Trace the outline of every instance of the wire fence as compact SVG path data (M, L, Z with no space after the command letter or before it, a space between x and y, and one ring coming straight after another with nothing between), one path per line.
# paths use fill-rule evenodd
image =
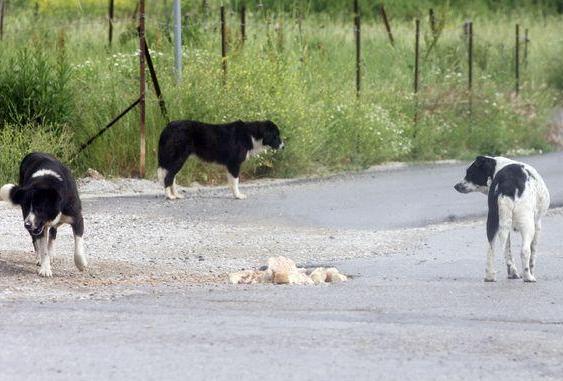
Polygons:
M117 29L129 28L138 31L140 68L141 72L140 95L128 108L80 147L79 154L110 128L122 117L137 106L144 110L145 85L144 66L146 62L163 117L168 119L164 95L159 85L157 73L151 58L144 30L160 29L170 34L172 30L172 22L168 15L156 12L144 14L144 0L139 0L135 8L117 18L113 0L108 0L108 12L106 16L88 20L83 18L66 22L55 22L47 24L37 22L27 25L14 18L9 18L8 0L0 0L0 39L5 39L10 35L28 35L32 33L42 34L52 31L79 29L87 27L108 28L107 44L110 48ZM221 7L212 10L204 1L201 14L194 18L189 12L185 13L182 22L185 31L200 29L207 35L215 34L220 43L220 51L222 75L221 81L225 84L228 78L229 44L236 42L241 49L249 37L275 33L281 36L278 44L284 45L284 35L294 36L302 44L308 35L319 34L319 28L305 24L302 16L296 15L289 17L262 10L254 13L251 18L244 5L237 9ZM467 78L466 99L456 99L455 105L467 105L470 114L473 110L474 70L474 51L475 41L480 39L478 25L469 20L459 25L446 25L446 20L437 16L433 9L429 9L426 30L422 30L421 19L414 20L412 27L412 89L414 105L414 124L420 120L420 108L437 106L437 100L427 102L421 93L422 72L421 67L429 60L430 54L444 37L457 38L465 55L463 59L467 66ZM384 7L380 7L378 13L380 25L371 23L367 29L370 33L365 33L366 27L362 23L362 13L357 0L352 0L348 34L352 40L355 53L350 59L354 61L355 73L354 84L357 97L361 99L363 90L362 83L366 68L363 55L364 44L373 43L373 36L379 28L379 37L388 39L390 52L397 48L399 35ZM529 46L530 38L528 28L523 31L519 24L515 24L515 32L513 44L513 62L508 65L513 67L514 93L517 97L521 89L521 68L529 64ZM144 141L144 117L140 118L141 141ZM424 52L421 48L421 36L425 32ZM141 162L144 156L143 142L141 143ZM141 163L141 176L144 172L144 163ZM402 35L400 39L404 41L409 39ZM33 17L39 18L42 16L36 13ZM445 105L450 104L446 101L441 102Z

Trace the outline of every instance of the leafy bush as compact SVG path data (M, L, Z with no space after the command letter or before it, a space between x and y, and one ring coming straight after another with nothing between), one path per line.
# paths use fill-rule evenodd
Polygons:
M4 125L0 130L0 183L12 182L13 183L18 181L19 165L24 156L29 153L35 151L39 151L53 154L64 162L68 162L71 158L73 146L71 142L71 135L60 126L44 126L40 128L33 126Z
M63 53L54 56L41 49L24 47L8 53L5 49L0 55L4 64L0 66L0 126L7 124L23 125L36 124L61 124L70 121L74 109L73 98L70 86L70 68Z

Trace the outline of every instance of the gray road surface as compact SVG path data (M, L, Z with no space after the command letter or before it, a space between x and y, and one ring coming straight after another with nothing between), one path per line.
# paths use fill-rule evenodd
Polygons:
M86 201L86 209L90 205L97 210L101 208L126 213L137 213L141 211L151 215L163 215L181 218L187 215L236 223L287 224L293 225L347 229L362 229L375 230L425 226L429 224L486 215L486 198L481 194L462 195L454 191L453 187L465 174L466 164L432 164L405 167L401 169L363 172L352 175L339 175L323 180L297 180L285 185L263 186L259 187L243 186L242 190L249 196L249 200L242 201L232 199L227 189L212 191L204 189L194 194L188 194L187 199L173 203L164 201L161 195L130 198L117 198L106 202ZM563 152L542 155L523 159L537 168L550 188L553 206L563 206Z
M563 379L563 215L557 211L545 220L545 231L538 263L538 284L505 280L502 259L497 257L498 283L482 283L485 262L483 221L453 223L431 228L431 234L401 254L336 263L340 269L356 277L351 282L323 287L230 286L226 285L187 287L174 291L155 288L143 295L120 298L112 301L10 302L0 303L0 380L25 379L215 379L317 380L322 379L362 380L551 379ZM199 193L173 205L156 198L129 198L87 201L87 209L111 208L117 212L136 211L143 205L143 213L185 214L241 223L297 224L348 229L382 229L423 226L428 223L483 215L485 199L482 195L458 196L451 187L461 175L459 166L425 166L395 171L339 176L331 180L248 189L249 201L230 201L225 190ZM563 201L563 174L560 167L561 153L530 159L545 176L557 205Z

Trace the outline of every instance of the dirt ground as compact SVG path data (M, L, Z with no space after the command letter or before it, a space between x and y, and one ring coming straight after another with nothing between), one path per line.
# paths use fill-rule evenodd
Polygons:
M143 195L164 209L172 204L163 198L160 186L153 181L124 179L111 180L96 180L88 178L79 181L84 210L86 231L85 236L89 267L86 272L80 273L73 264L73 241L70 227L64 226L59 229L53 263L53 278L46 279L38 277L36 262L30 239L24 229L19 208L13 208L5 203L0 204L0 300L19 300L105 299L146 292L155 286L169 288L221 284L227 282L229 272L260 267L270 256L285 255L305 266L349 259L391 254L404 249L428 233L428 229L412 229L401 231L360 231L341 229L307 228L300 226L278 226L274 229L252 221L238 224L209 221L204 216L189 214L187 206L185 216L166 216L165 212L156 216L141 209L120 207ZM198 197L198 191L215 194L232 203L227 189L192 187L183 191L189 196ZM108 207L109 199L116 207ZM265 181L270 184L279 182Z

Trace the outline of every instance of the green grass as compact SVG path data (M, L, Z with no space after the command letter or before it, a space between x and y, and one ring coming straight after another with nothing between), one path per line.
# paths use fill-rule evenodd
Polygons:
M367 19L362 28L362 89L359 101L355 94L354 43L350 19L333 13L308 14L301 22L290 13L249 12L246 44L241 47L236 13L229 13L229 52L226 85L222 80L218 21L194 11L184 47L183 81L177 85L174 80L172 47L162 10L148 8L147 36L171 118L221 122L239 119L273 119L281 128L288 145L284 152L265 154L244 165L243 177L289 177L303 174L362 168L390 160L404 161L470 157L477 154L506 154L549 150L546 117L561 100L562 56L561 17L543 17L530 13L526 16L477 13L473 20L475 31L473 94L467 92L467 51L461 28L464 18L452 9L440 8L437 16L446 20L435 44L427 20L422 19L420 93L413 96L414 21L393 19L395 46L391 48L381 23ZM89 15L85 10L73 19L42 11L37 19L28 11L17 9L6 19L6 38L0 44L0 100L1 152L10 148L10 139L20 141L9 155L0 154L3 168L13 168L15 157L34 148L54 152L66 159L83 143L138 97L138 61L134 26L130 20L116 22L113 48L107 47L107 25L102 16ZM139 145L137 109L126 116L71 164L78 174L90 166L110 176L129 176L137 174ZM158 137L165 124L149 81L147 85L147 177L154 177ZM528 29L531 38L527 64L522 63L521 96L514 96L513 64L514 24L518 22ZM211 183L223 181L223 170L193 161L181 172L180 183L195 181ZM20 111L2 116L9 103L17 103ZM30 136L46 142L42 145L21 143ZM1 180L13 179L13 170L0 171ZM13 71L17 65L27 68L25 75ZM415 104L418 104L418 124L414 124Z

